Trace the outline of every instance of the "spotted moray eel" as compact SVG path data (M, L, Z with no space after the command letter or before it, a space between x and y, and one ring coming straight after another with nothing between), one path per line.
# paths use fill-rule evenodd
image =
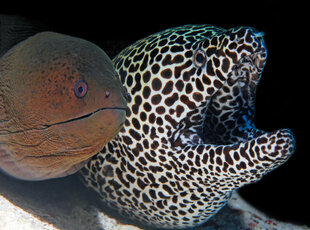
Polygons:
M117 137L108 143L87 165L82 171L86 184L99 193L105 203L145 225L161 228L188 228L204 223L225 205L235 190L245 185L260 180L262 176L281 165L293 154L295 147L294 137L290 130L284 129L268 132L256 129L253 123L254 113L255 92L267 57L263 34L250 27L240 27L225 29L208 25L187 25L166 30L147 37L128 47L115 57L113 61L122 82L130 95L125 125Z

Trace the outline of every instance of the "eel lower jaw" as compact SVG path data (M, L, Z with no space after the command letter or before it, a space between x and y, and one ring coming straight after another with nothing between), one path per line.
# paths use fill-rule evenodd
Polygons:
M245 113L240 116L236 116L235 124L232 120L222 121L218 118L219 123L215 126L206 120L204 122L204 126L203 133L199 135L201 139L198 143L213 149L220 155L225 156L228 154L233 160L229 162L243 172L243 168L246 176L244 176L244 182L235 187L238 188L245 184L256 182L264 175L287 161L294 153L296 146L294 135L289 129L281 129L269 132L263 131L256 128L253 121L253 117ZM241 169L239 163L245 161L248 165ZM233 171L228 171L226 176L238 172L235 170ZM209 115L209 118L215 119Z

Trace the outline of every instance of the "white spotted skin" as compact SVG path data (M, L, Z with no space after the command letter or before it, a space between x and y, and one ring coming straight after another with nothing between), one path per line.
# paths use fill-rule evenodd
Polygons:
M123 50L113 61L121 80L130 96L125 124L116 138L111 141L92 159L82 171L86 184L100 194L104 202L122 213L147 225L160 228L187 229L206 222L227 203L233 191L247 184L258 181L264 175L285 162L293 154L295 144L293 134L288 129L266 132L256 129L253 123L255 94L256 88L267 57L266 50L261 33L257 33L253 28L240 27L227 30L207 25L188 25L167 30L150 36L137 42Z

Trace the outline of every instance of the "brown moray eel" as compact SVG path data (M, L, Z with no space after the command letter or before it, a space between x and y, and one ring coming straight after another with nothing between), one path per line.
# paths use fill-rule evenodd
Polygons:
M104 145L118 133L125 120L125 110L127 103L125 97L125 91L117 76L111 61L104 51L95 45L85 40L53 32L41 32L17 44L3 55L0 59L0 169L13 177L26 180L40 180L65 176L74 173L81 168L88 159L102 149Z

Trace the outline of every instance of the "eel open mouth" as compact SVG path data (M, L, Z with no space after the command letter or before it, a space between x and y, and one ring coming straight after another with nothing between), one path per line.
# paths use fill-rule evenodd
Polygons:
M204 117L203 124L198 133L204 145L211 145L218 149L218 153L224 149L239 149L241 155L245 157L249 167L253 169L254 175L253 179L248 180L246 183L255 181L263 175L286 161L294 153L296 145L295 139L292 133L289 129L283 129L267 132L257 129L254 124L255 102L256 89L265 64L267 54L265 48L261 48L254 53L242 57L233 67L224 85L212 96L203 113ZM258 165L253 164L255 158ZM228 163L234 164L230 160ZM234 168L233 172L237 172Z
M229 75L227 80L221 89L218 90L212 97L205 111L205 117L202 130L201 137L204 143L209 144L224 145L243 142L250 140L264 134L264 131L255 128L254 121L256 88L267 57L266 50L264 47L260 47L253 54L242 57L232 68L232 72Z

